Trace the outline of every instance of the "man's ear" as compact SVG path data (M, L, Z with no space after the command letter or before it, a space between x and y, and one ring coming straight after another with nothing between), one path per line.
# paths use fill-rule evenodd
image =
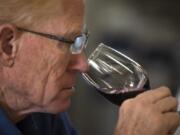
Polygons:
M17 45L16 46L15 41L17 37L17 31L15 27L12 25L6 24L4 25L0 25L0 63L1 65L11 67L14 63L14 61L16 53Z

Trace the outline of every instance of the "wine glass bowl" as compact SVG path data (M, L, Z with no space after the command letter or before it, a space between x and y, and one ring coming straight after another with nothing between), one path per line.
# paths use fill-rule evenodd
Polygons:
M90 55L88 59L89 68L88 72L84 73L83 74L83 78L90 84L94 87L104 96L109 100L114 103L120 105L125 99L133 97L145 90L149 89L149 80L147 74L147 72L142 68L143 67L127 56L120 52L102 43L98 45L98 46Z

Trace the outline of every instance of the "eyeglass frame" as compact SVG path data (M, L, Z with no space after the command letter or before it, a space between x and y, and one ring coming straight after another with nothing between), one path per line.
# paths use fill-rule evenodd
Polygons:
M86 48L88 41L89 34L88 30L87 30L80 35L76 36L74 40L74 41L66 39L65 37L61 36L54 35L52 34L39 32L35 31L20 27L17 27L17 30L25 32L28 32L34 34L50 39L55 40L61 42L68 43L66 44L71 44L70 46L70 50L72 54L79 54L84 50L82 49ZM82 42L79 48L74 50L73 49L73 45L75 45L75 43L79 38L83 38L86 40L82 40L79 42Z

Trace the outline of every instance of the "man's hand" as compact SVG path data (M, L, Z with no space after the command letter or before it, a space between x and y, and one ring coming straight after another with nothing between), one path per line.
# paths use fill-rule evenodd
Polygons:
M160 87L160 88L148 91L141 94L134 98L125 101L121 106L119 110L119 117L116 128L115 133L115 135L173 135L173 134L176 130L180 124L180 115L176 112L177 110L178 102L176 98L172 97L171 93L169 89L165 87Z

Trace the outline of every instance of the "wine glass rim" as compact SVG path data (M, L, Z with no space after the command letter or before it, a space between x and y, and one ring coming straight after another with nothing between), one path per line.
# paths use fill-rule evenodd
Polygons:
M104 50L100 50L104 48L112 51L119 55L123 56L126 59L131 63L134 65L136 65L137 69L142 72L143 72L143 75L146 76L144 77L148 79L149 78L147 73L145 69L139 64L135 61L126 55L120 52L120 51L113 48L104 44L105 43L100 43L96 48L90 55L88 58L88 64L92 59L93 61L93 58L95 54L95 53L99 53ZM93 86L100 91L110 94L119 94L114 91L109 92L109 90L107 89L111 89L111 90L115 89L119 89L121 88L102 88L97 84L99 83L94 82L96 81L90 78L92 77L89 77L87 73L82 73L83 78L92 86ZM138 89L141 89L141 85L139 85Z
M144 73L147 77L148 75L144 68L137 62L125 54L120 51L113 48L101 42L90 55L88 58L88 61L92 58L95 52L97 52L98 49L105 48L117 53L117 54L121 55L128 60L134 64L140 68L138 69L140 69L145 72Z

